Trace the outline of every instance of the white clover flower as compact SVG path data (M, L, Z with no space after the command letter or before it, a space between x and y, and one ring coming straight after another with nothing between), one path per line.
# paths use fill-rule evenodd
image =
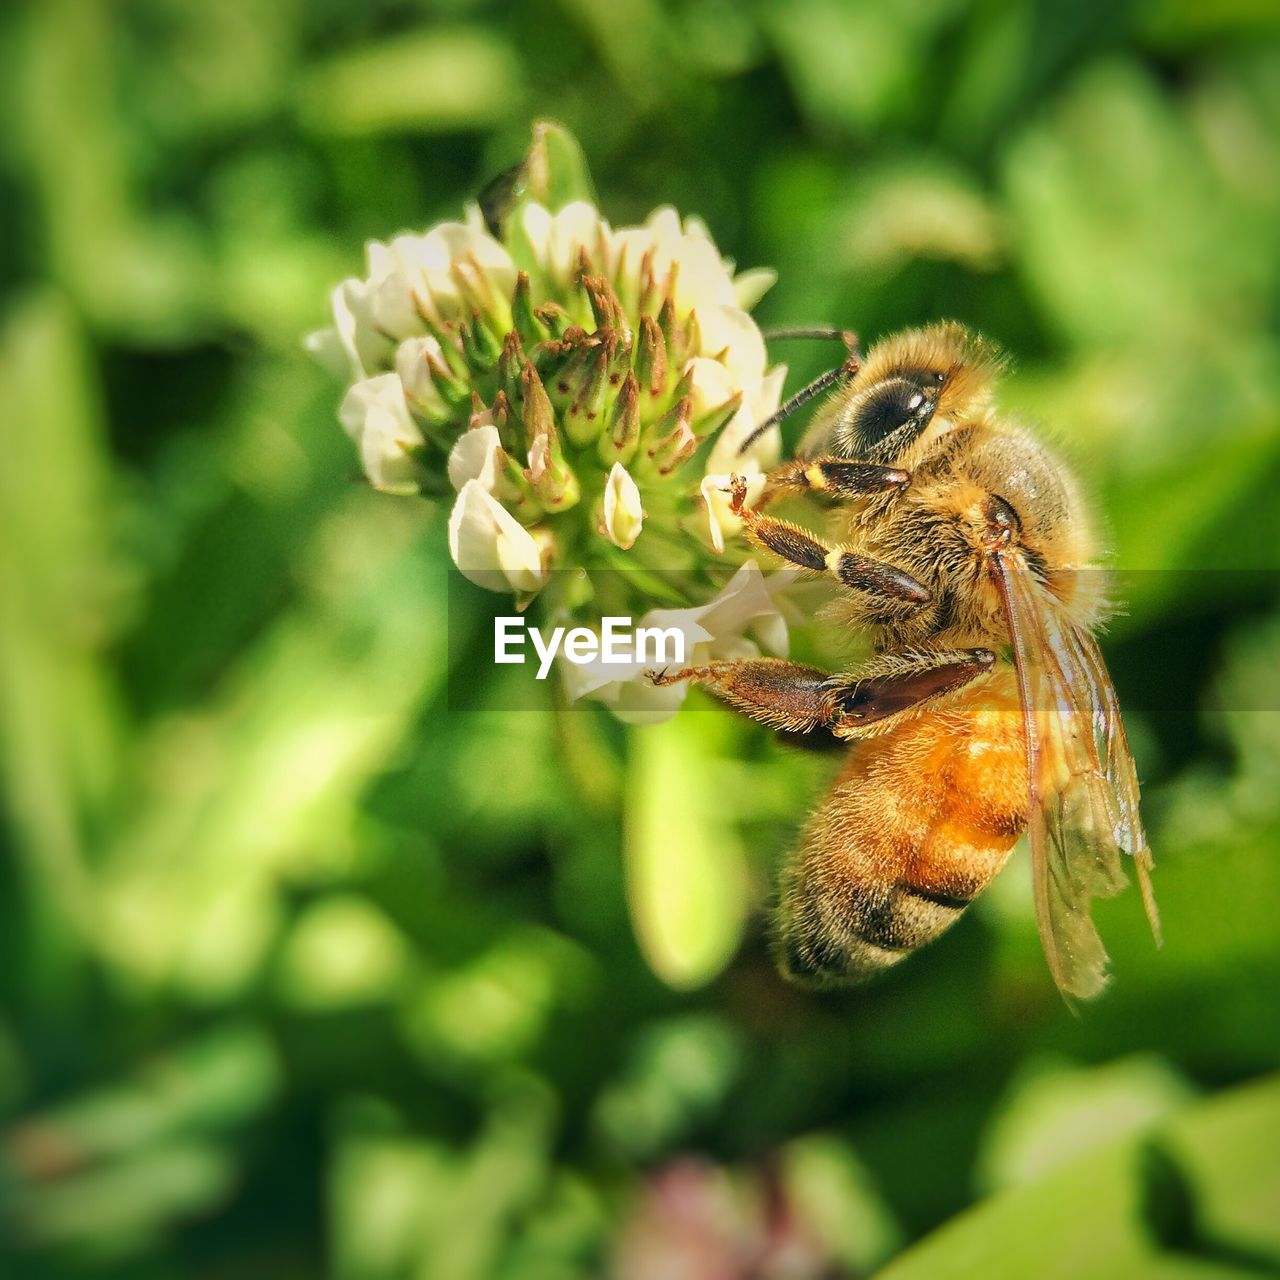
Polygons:
M765 433L740 457L740 444L778 406L785 369L769 369L763 337L747 311L774 279L768 270L736 274L700 221L663 206L639 226L613 228L587 198L570 198L547 177L546 126L540 126L522 172L528 181L499 214L472 206L463 220L368 245L366 276L343 281L331 296L333 326L307 339L315 355L352 382L339 413L374 488L399 494L438 489L445 476L457 495L449 523L449 549L461 573L483 588L515 594L522 608L540 593L544 612L589 624L601 616L602 596L644 606L640 586L604 590L600 575L630 567L670 577L669 591L697 610L712 609L718 564L735 565L746 551L727 491L733 474L747 477L749 499L757 496L780 447L776 430ZM637 686L612 700L619 710L632 697L677 703L683 692ZM731 599L748 590L739 572Z

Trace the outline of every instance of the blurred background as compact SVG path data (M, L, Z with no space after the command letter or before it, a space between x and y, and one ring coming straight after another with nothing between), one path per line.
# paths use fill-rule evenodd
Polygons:
M240 1278L722 1277L1275 1275L1280 1271L1280 597L1280 9L1271 3L795 0L540 0L514 7L474 0L18 0L0 12L0 768L0 1275ZM950 935L865 991L812 997L777 980L760 924L772 870L834 762L785 749L705 702L666 726L628 733L603 713L449 711L447 680L488 671L482 592L446 590L445 509L367 490L333 414L341 391L299 349L338 277L361 271L363 240L444 220L520 154L539 115L559 118L582 140L607 217L625 224L665 201L702 216L739 265L778 268L761 323L835 322L868 336L949 315L981 327L1016 358L1003 403L1051 428L1095 488L1129 604L1104 643L1140 765L1167 944L1155 951L1133 893L1098 908L1118 976L1106 997L1074 1018L1056 994L1038 951L1024 851ZM444 643L446 594L455 630L476 619L477 654ZM832 353L782 350L797 385Z

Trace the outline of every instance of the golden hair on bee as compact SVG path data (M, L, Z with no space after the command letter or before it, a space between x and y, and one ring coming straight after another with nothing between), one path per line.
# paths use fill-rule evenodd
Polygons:
M1090 916L1091 901L1120 891L1132 863L1153 930L1159 936L1135 771L1111 682L1094 638L1106 599L1092 566L1096 547L1081 488L1065 462L1033 432L996 413L991 390L1003 361L991 344L952 322L891 336L841 368L852 375L819 415L800 457L775 469L755 508L746 508L746 479L735 478L732 499L749 541L796 567L828 578L839 590L838 624L869 636L874 656L852 671L835 674L777 658L721 661L652 678L703 682L738 710L774 728L850 744L846 765L782 869L777 935L780 964L788 977L816 985L861 981L942 933L998 872L1022 831L1029 831L1037 919L1051 975L1067 997L1093 997L1107 980L1107 955ZM761 509L784 494L832 498L826 539Z
M998 497L1014 515L1020 554L1076 624L1091 628L1105 613L1104 575L1095 568L1096 547L1090 514L1080 486L1062 458L1031 431L1000 418L989 409L912 445L912 483L903 490L836 505L829 514L830 540L906 571L930 591L929 603L909 608L895 600L872 602L864 594L842 593L833 604L833 616L841 625L869 627L878 650L919 645L1009 644L1010 636L1003 601L987 560L991 498Z

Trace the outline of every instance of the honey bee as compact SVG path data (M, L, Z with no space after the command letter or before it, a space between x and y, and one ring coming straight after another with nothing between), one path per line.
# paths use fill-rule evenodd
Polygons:
M999 872L1021 834L1029 829L1037 921L1050 973L1065 997L1092 998L1107 982L1107 954L1089 913L1093 898L1113 895L1125 885L1124 857L1132 860L1153 934L1160 939L1136 774L1111 681L1093 635L1108 607L1093 566L1097 546L1078 485L1061 459L1028 430L995 413L991 393L1004 361L992 345L956 323L944 323L891 336L860 359L854 341L833 393L805 437L797 458L775 469L755 507L745 506L746 482L735 478L732 499L750 541L794 566L836 580L839 621L867 629L874 655L855 671L838 675L777 658L724 661L651 676L658 682L701 681L737 710L780 730L849 742L846 763L781 871L776 940L781 969L796 982L819 986L861 981L942 934ZM834 498L827 538L763 512L769 501L800 492Z

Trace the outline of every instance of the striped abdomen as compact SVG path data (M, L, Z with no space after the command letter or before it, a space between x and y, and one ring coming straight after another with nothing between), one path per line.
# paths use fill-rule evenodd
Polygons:
M780 960L787 975L808 984L856 981L898 961L948 928L1002 867L1026 822L1027 778L1020 707L1013 671L1003 668L938 707L908 719L885 733L856 742L841 776L808 823L800 847L790 856L782 875L778 929Z

